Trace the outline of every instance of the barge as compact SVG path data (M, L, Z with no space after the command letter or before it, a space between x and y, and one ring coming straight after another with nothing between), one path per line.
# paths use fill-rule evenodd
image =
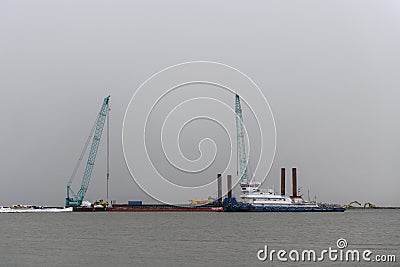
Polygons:
M223 200L222 193L222 179L221 174L217 174L218 186L218 191L217 199L210 198L206 201L190 200L191 204L170 205L168 204L143 204L142 201L130 201L126 204L121 204L109 203L102 200L97 201L92 204L88 202L83 206L76 206L72 208L74 212L146 212L344 212L346 209L340 205L336 204L317 203L316 201L305 201L297 189L297 175L296 168L292 168L292 185L293 193L290 197L285 194L286 181L285 168L281 168L281 190L280 194L276 193L273 189L260 189L261 184L256 182L240 183L241 191L240 197L241 201L237 201L232 194L232 176L228 174L227 179L228 190L226 196ZM192 203L206 203L202 205L195 205Z
M180 206L176 205L160 204L140 204L136 205L122 204L115 204L111 206L106 206L102 207L96 206L91 207L83 206L79 206L73 207L73 212L219 212L223 211L223 207L216 203L212 203L207 205L201 206L182 205Z

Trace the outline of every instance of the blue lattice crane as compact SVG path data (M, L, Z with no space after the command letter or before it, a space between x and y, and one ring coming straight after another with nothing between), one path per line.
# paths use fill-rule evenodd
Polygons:
M97 153L105 123L108 118L109 110L109 102L110 96L107 96L103 101L100 111L86 143L76 166L67 185L67 195L65 201L65 207L77 206L81 205L84 198L88 189L89 183L94 165ZM93 137L89 154L81 185L80 190L76 193L72 190L71 185L74 178L90 141L93 135ZM108 150L107 152L107 185L108 183L109 174L108 167ZM107 141L107 150L108 148L108 140Z
M248 178L247 161L245 147L245 140L243 122L242 110L240 102L240 96L236 93L235 102L236 121L237 139L237 143L238 163L239 167L238 169L240 176L241 174L240 180L241 185L248 184Z

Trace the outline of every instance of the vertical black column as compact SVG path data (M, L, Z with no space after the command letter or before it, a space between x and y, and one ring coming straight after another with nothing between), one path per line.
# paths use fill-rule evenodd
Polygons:
M292 168L292 182L293 196L297 196L297 177L296 168Z
M227 187L228 191L227 196L228 198L232 198L232 177L231 175L227 175Z
M285 172L285 168L281 168L281 195L284 196L285 194L285 176L286 178Z
M221 174L217 174L218 192L217 194L219 195L217 195L218 203L220 203L221 205L222 201L222 178Z

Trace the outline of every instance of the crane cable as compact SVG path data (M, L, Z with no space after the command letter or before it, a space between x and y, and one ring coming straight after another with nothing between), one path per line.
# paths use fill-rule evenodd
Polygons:
M107 171L106 178L107 186L106 199L108 203L109 197L109 175L110 171L109 164L109 154L110 156L109 149L109 145L110 131L109 126L110 122L109 117L109 111L111 110L109 106L108 104L106 113L107 125L107 141L106 139L107 147Z
M95 130L98 119L97 117L94 123L89 135L89 136L84 146L77 163L68 182L69 185L71 185L74 179L79 168L86 151L89 144L92 138L93 134Z

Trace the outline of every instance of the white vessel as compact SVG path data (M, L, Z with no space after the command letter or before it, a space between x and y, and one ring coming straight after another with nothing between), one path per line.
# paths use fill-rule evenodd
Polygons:
M270 206L277 207L285 207L294 206L314 208L318 207L317 203L305 201L301 196L288 196L277 194L272 188L266 189L260 189L261 184L256 182L252 182L245 184L241 184L241 193L240 197L243 203L250 204L257 207L266 207Z
M292 183L292 187L293 191L291 196L287 196L285 193L285 169L281 168L281 190L280 194L276 193L273 189L260 189L261 184L253 181L241 183L241 192L240 196L241 200L237 201L234 197L227 197L223 202L224 211L231 212L342 212L346 209L338 205L317 203L316 201L307 201L302 198L297 189L296 167L292 169L293 178Z
M45 212L49 212L53 213L56 212L72 212L72 207L70 208L66 208L46 207L39 207L27 205L13 205L15 206L8 207L4 207L0 206L0 213L30 213Z

